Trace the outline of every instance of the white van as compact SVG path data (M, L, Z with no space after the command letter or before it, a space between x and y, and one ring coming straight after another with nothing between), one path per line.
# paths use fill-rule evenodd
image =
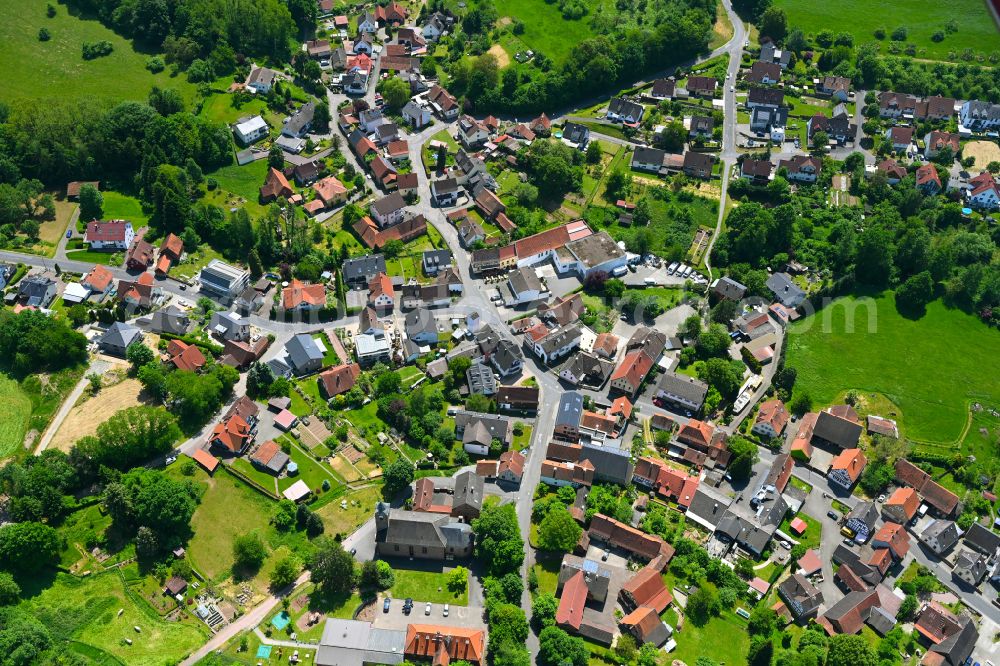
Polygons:
M612 274L613 277L621 277L627 273L627 268L624 266L620 266L613 269Z
M685 266L683 271L681 275L681 277L686 278L690 275L693 270L691 267Z
M673 274L678 267L679 266L679 262L675 261L671 263L667 269L667 273L671 275Z

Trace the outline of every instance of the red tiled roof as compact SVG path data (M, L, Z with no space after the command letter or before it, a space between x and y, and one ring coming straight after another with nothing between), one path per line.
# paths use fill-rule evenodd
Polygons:
M690 419L688 423L682 426L678 434L678 440L684 443L707 448L710 444L714 435L714 428L709 424L696 419Z
M179 259L183 252L183 241L176 235L170 232L165 238L161 244L160 249L161 254L166 253L171 256L173 260Z
M452 659L466 661L476 664L484 664L486 642L484 630L450 626L416 624L407 625L404 654L433 658L435 666L446 666Z
M623 379L629 383L633 389L637 388L653 366L653 360L643 351L640 349L627 354L623 359L610 378L612 382Z
M848 475L852 482L857 481L864 469L867 463L867 458L860 449L845 449L834 459L830 470L844 470Z
M613 401L611 408L607 411L608 415L616 415L621 414L625 419L629 419L633 410L633 406L630 400L625 396L620 396Z
M86 277L82 280L82 284L88 285L92 290L99 292L105 292L113 280L113 275L107 267L97 264Z
M178 370L196 371L205 366L206 358L198 347L176 339L170 341L167 348L167 352L170 361Z
M204 449L199 448L191 455L192 459L201 465L205 470L211 474L219 464L219 460Z
M88 243L93 241L110 242L125 242L127 227L130 224L124 220L113 220L101 222L95 219L89 222L86 229L85 238Z
M649 638L652 634L662 622L658 614L653 608L646 606L640 606L633 611L622 618L620 624L631 628L641 642L648 642Z
M312 185L320 199L327 203L336 199L347 193L347 189L335 176L329 176Z
M368 298L369 302L373 302L382 295L387 296L391 298L395 297L391 278L385 273L378 273L371 281L368 286L369 292Z
M779 434L783 431L790 417L782 401L775 398L762 403L758 412L757 423L767 423Z
M268 440L259 446L250 458L264 466L268 465L277 453L281 450L279 445L272 440Z
M353 388L361 371L360 366L355 363L338 365L319 374L318 381L322 386L327 396L332 397L346 392Z
M623 585L622 592L630 596L635 607L650 607L657 613L663 612L672 601L673 597L664 584L661 572L647 566L643 568Z
M433 479L429 477L420 478L415 484L412 506L413 511L450 514L451 510L451 506L444 504L435 504L435 487Z
M560 593L560 602L556 614L556 624L560 626L568 626L578 631L582 621L588 590L585 578L584 571L578 571L566 581Z
M815 549L809 549L798 561L799 566L807 576L821 569L822 567L822 561Z
M245 420L238 415L234 414L229 418L215 425L211 434L210 441L234 453L239 453L245 445L250 436L250 427Z
M876 533L873 538L873 543L885 543L897 559L902 559L908 551L909 547L909 536L902 525L892 522L886 522Z
M324 285L320 284L311 284L307 285L297 279L293 279L288 287L282 289L282 303L284 308L289 309L296 308L303 304L314 306L325 306L326 302L326 293Z
M912 519L919 507L920 501L917 491L909 487L902 487L895 490L885 503L885 507L892 507L896 506L900 507L906 520Z

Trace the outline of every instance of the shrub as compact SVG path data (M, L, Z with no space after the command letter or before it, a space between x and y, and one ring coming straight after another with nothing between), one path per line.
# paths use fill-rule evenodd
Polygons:
M50 32L44 27L39 29L38 34L38 40L43 42L51 40Z
M163 58L159 56L155 56L148 58L145 65L148 70L153 73L159 73L165 69L165 64Z
M891 36L892 40L897 41L904 41L907 39L908 31L905 26L898 26L893 32Z
M107 39L95 42L84 42L82 46L82 55L85 60L90 60L110 55L113 51L113 45Z

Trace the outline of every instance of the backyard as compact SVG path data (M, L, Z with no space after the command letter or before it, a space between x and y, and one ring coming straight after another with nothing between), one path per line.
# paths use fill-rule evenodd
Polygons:
M732 610L726 609L721 616L711 618L705 625L698 627L686 618L682 629L673 634L677 644L676 650L670 653L670 657L693 665L699 656L712 655L712 659L721 664L737 664L744 663L749 650L749 637L746 631L746 623L736 616Z
M459 605L468 605L468 580L464 591L460 593L454 593L448 589L448 584L449 573L443 572L424 571L409 569L395 569L395 583L387 593L391 598L398 599L413 598L415 602L422 603L428 602L441 604L448 603Z
M839 401L849 389L884 394L901 413L882 415L897 419L906 438L920 443L953 446L963 438L969 418L969 404L978 401L988 408L1000 404L1000 378L994 373L983 373L982 358L1000 358L1000 337L976 318L959 310L946 308L940 301L931 302L921 319L906 319L897 310L890 292L872 300L840 299L817 314L799 321L789 329L787 365L798 370L795 395L808 394L817 408Z
M889 34L899 26L906 26L908 33L906 43L917 45L917 57L938 60L948 60L950 51L960 53L967 48L979 53L987 54L1000 49L1000 33L984 0L957 0L953 3L943 4L929 0L911 0L905 4L905 11L900 13L901 3L896 0L843 0L833 3L822 0L777 0L774 5L786 11L789 30L799 28L808 35L832 27L851 33L857 43L874 42L874 30L881 28ZM945 28L948 21L958 18L961 24L956 32L948 33ZM932 41L932 35L939 31L945 32L944 40L938 42ZM886 50L887 39L882 45L882 51Z

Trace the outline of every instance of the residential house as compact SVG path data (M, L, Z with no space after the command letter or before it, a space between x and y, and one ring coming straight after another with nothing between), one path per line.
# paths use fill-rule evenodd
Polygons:
M410 100L402 109L401 114L405 121L415 130L419 130L425 127L431 123L431 112L427 107L414 100Z
M115 220L105 221L91 220L87 225L83 241L88 244L91 250L102 251L125 251L132 245L135 235L131 222L124 220Z
M323 365L324 354L312 336L305 333L301 333L292 337L285 345L288 360L293 370L300 375L318 371Z
M769 160L758 160L746 158L740 163L740 177L749 180L756 185L765 185L772 179L773 165Z
M785 307L795 309L805 300L806 295L804 291L793 282L791 276L786 273L774 273L767 280L766 285L770 291L774 294L775 299Z
M478 189L474 199L477 208L486 220L495 220L506 211L506 207L496 194L485 186Z
M263 138L268 136L270 129L266 122L261 116L257 115L241 121L233 125L233 129L235 136L239 143L245 146L250 145Z
M394 192L372 203L370 207L370 211L375 221L383 228L399 224L403 220L405 213L405 202L399 193Z
M823 444L839 449L851 449L856 448L863 429L853 409L840 410L835 407L831 407L820 412L812 432L812 445Z
M577 463L571 462L562 462L546 459L542 464L540 475L540 482L556 487L569 486L576 488L592 486L594 479L594 465L586 460Z
M637 146L632 154L631 165L631 169L645 171L658 174L663 168L666 155L666 151L651 147Z
M930 163L926 163L917 168L915 175L915 183L917 188L927 195L935 195L943 189L941 181L935 165Z
M375 11L375 17L379 25L400 25L406 20L408 13L406 8L393 0L386 5L377 5Z
M913 142L914 128L905 126L894 126L886 130L885 136L893 151L900 152L904 152L908 150Z
M747 81L755 84L770 85L778 83L781 77L781 66L775 63L757 60L751 67L745 77Z
M666 623L661 620L655 609L648 606L640 606L623 617L619 622L623 629L631 634L639 645L650 643L657 647L661 647L670 639L671 631Z
M17 302L26 307L45 308L52 303L56 296L59 284L49 276L41 274L31 274L21 279L17 284Z
M833 461L827 476L830 483L849 491L860 477L867 463L867 458L860 449L844 449Z
M975 624L969 616L955 616L935 602L930 602L922 611L914 626L929 646L927 653L920 663L926 666L962 666L968 663L979 637ZM931 617L932 612L938 617ZM940 617L946 615L946 620Z
M551 132L551 121L544 112L540 116L530 122L528 126L535 134L546 136Z
M373 34L377 32L379 25L374 14L366 10L358 19L358 29L359 33L366 33Z
M441 250L425 250L422 254L422 268L425 275L436 275L440 272L446 270L452 266L452 255L450 250L443 249Z
M319 373L317 380L319 388L324 398L328 400L338 395L345 393L353 388L361 372L360 366L355 363L344 363Z
M127 349L131 344L142 343L143 337L142 331L130 323L124 322L115 322L98 338L98 345L103 353L125 358Z
M434 202L437 206L444 207L452 206L456 204L462 191L456 179L451 177L432 181L431 186L431 191Z
M925 144L924 155L927 159L933 159L939 152L945 148L949 148L952 152L952 156L957 156L960 151L960 136L955 133L938 130L933 130L925 135L924 140Z
M421 30L423 37L428 41L435 41L441 37L449 28L451 24L450 18L439 12L434 12L426 20Z
M206 363L206 358L198 347L194 345L186 343L180 340L174 339L169 341L166 351L166 356L167 362L173 365L176 369L196 372L201 370Z
M631 125L638 123L642 118L644 111L644 107L640 104L621 97L617 97L610 100L606 117L609 121L620 122Z
M448 123L453 120L458 116L459 110L459 106L456 99L446 90L436 83L430 90L427 95L427 99L435 113Z
M280 446L272 440L268 440L256 448L250 456L251 463L257 468L265 472L278 476L281 472L290 461L290 456L286 453L282 451Z
M686 87L687 91L692 95L700 97L713 97L718 86L718 82L714 77L704 76L692 76L687 79Z
M907 174L906 168L899 164L895 159L888 158L876 164L876 172L884 174L889 185L897 185Z
M815 618L824 600L822 593L810 580L800 573L794 573L778 585L778 594L796 621L803 621Z
M684 155L683 165L682 169L684 174L690 177L708 179L712 177L712 171L715 160L714 156L708 153L704 153L693 151L687 151Z
M900 487L895 490L884 503L882 507L882 514L885 520L904 525L908 523L915 517L920 504L920 500L917 493L913 488L905 487Z
M695 412L700 411L708 391L708 385L698 379L668 371L661 375L656 385L656 398Z
M646 95L651 99L657 101L668 99L673 99L676 93L676 82L672 79L661 79L654 80L651 89Z
M761 107L777 109L783 105L783 93L782 89L753 86L749 88L745 106L749 109Z
M1000 209L1000 190L992 174L984 171L977 176L969 179L969 188L965 193L965 200L969 207L984 210L995 210Z
M991 559L995 557L1000 549L1000 535L979 523L973 523L966 532L964 536L964 544L972 549L984 554Z
M260 202L265 204L274 201L279 198L287 199L293 196L294 192L284 174L276 168L271 167L268 171L264 184L259 191L259 196Z
M807 183L815 183L820 173L822 164L820 159L816 157L804 155L794 155L791 159L781 159L778 164L778 170L785 169L787 172L787 178L792 181Z
M883 619L888 621L889 630L895 623L895 616L902 601L883 585L876 586L876 588L864 591L851 591L816 620L830 635L841 634L857 634L866 623L884 627Z
M862 501L857 503L845 518L844 525L855 534L855 540L860 543L866 542L873 533L878 515L878 510L874 502L866 501Z
M140 274L135 281L120 280L116 290L116 300L131 309L149 309L161 295L161 290L154 286L154 276L146 271Z
M826 75L820 78L816 86L817 93L827 95L840 102L845 102L850 98L851 80L846 77Z
M246 88L255 93L266 94L270 91L275 81L279 75L275 70L251 64L251 70L244 84Z
M783 432L789 420L790 416L783 402L776 398L762 402L756 419L751 431L758 436L769 438L779 437Z
M539 406L540 394L538 387L520 386L501 386L497 391L495 398L498 409L507 411L528 412L536 412Z
M471 116L467 115L463 115L459 119L457 127L458 137L463 146L470 151L479 148L489 140L490 132L486 126Z
M988 557L983 553L962 548L955 557L952 576L974 588L978 586L990 571L991 563Z
M935 519L930 522L918 536L919 540L936 554L940 556L948 551L958 542L960 534L958 529L954 521L939 519Z
M562 136L562 141L581 150L585 150L588 146L590 138L590 129L587 127L578 123L567 121L563 127Z
M228 264L217 259L213 259L199 272L199 280L202 293L217 297L227 301L234 299L245 290L249 283L250 274L247 270Z
M633 395L639 391L640 387L654 364L654 360L644 351L637 348L626 355L611 376L611 388L627 395Z
M496 393L498 385L496 377L491 368L480 362L473 362L466 371L466 377L469 393L490 396Z
M976 100L969 100L962 104L959 113L959 120L961 126L975 132L997 131L1000 126L1000 104L993 103Z
M815 133L821 131L827 134L828 138L841 145L854 140L857 128L851 121L851 117L845 105L841 103L834 108L831 118L821 114L814 114L807 123L808 138L811 144Z
M692 139L700 138L707 139L711 139L713 135L714 122L713 118L709 116L693 115L687 120L688 137Z
M913 96L889 91L885 91L878 94L879 114L882 118L891 118L896 119L904 117L912 118L916 110L918 100Z
M360 288L368 285L377 275L386 273L386 265L384 255L380 254L369 254L360 257L350 258L343 263L341 270L345 283L351 288Z
M529 303L539 300L544 290L543 286L534 269L525 267L516 269L509 274L505 285L504 304L508 307L515 307L522 304Z
M761 46L759 60L766 62L772 62L778 64L782 69L786 69L790 63L791 59L791 51L780 49L772 41L765 41Z
M81 280L81 285L83 285L89 293L88 296L97 296L99 300L110 291L114 283L113 274L104 265L96 264L92 270ZM4 272L0 270L0 277Z
M419 345L432 345L438 343L438 334L437 325L435 319L428 311L420 309L415 309L406 314L404 325L405 324L404 330L408 339Z
M313 189L316 193L317 198L323 203L324 208L328 209L346 201L348 194L348 189L334 176L328 176L313 185Z
M128 270L137 271L145 271L151 265L155 251L154 247L140 236L136 236L127 251L125 263Z
M587 386L593 388L600 388L609 378L615 369L615 365L612 361L601 358L591 353L585 352L577 352L561 369L559 375L561 379L574 386Z
M191 330L192 322L188 314L173 304L152 314L150 328L153 332L160 333L168 333L181 336L185 335Z
M431 661L436 664L446 665L453 661L463 661L478 666L486 664L486 630L478 628L421 624L407 624L404 653L413 661Z
M311 131L315 110L315 102L307 102L300 107L294 114L285 121L281 131L282 135L292 138L302 138Z
M914 116L919 119L937 121L943 121L950 120L955 114L956 100L952 98L948 98L939 96L929 96L925 100L919 101L915 109Z
M533 353L546 364L552 364L579 348L582 332L579 324L571 324L551 331L537 342L531 343L526 337L525 342Z
M487 456L493 439L498 440L505 449L510 445L513 435L513 424L505 417L493 414L489 414L460 410L455 416L455 427L456 437L462 441L464 449L471 454Z
M385 273L379 273L370 282L368 286L368 294L367 305L380 312L391 311L394 307L395 301L394 294L394 290L391 278Z
M294 278L288 286L282 290L282 306L285 310L316 311L326 308L326 290L324 284L306 284Z
M750 128L752 132L760 134L769 133L772 142L781 143L784 139L784 132L788 119L788 108L782 107L757 106L750 110Z

